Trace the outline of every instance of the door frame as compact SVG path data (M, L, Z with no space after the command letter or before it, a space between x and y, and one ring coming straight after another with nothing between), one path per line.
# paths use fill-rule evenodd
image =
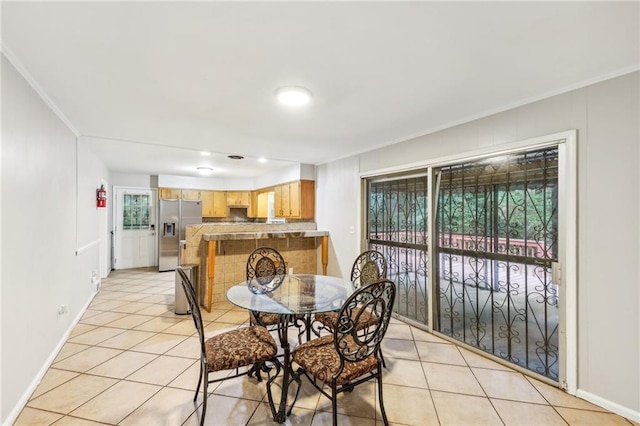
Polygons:
M362 210L359 214L361 237L361 250L367 246L366 221L366 212L367 178L378 177L388 174L414 171L419 169L428 171L428 185L430 192L428 199L429 220L428 225L428 252L430 266L435 264L435 239L431 237L435 229L434 197L436 188L435 169L444 166L463 161L472 161L491 156L505 155L519 151L558 146L559 154L559 165L558 220L560 224L558 236L559 251L558 257L561 268L559 272L559 290L564 309L561 310L559 329L559 344L560 370L558 386L575 396L577 388L577 263L577 129L561 132L466 152L408 164L360 173L361 184L359 187ZM429 273L429 287L430 306L428 331L433 333L435 293L435 275ZM517 366L509 364L512 368L520 370ZM529 373L525 368L522 372ZM482 355L491 356L483 352Z
M112 204L112 208L111 212L112 216L113 248L113 259L116 260L116 253L118 253L118 248L119 241L117 228L118 220L118 208L120 205L120 191L125 190L129 190L134 191L138 190L145 191L151 191L152 206L153 206L151 214L153 216L155 225L155 235L153 247L154 251L154 260L152 266L158 266L158 201L157 188L142 187L136 186L117 186L113 185L113 196L114 200ZM113 263L110 268L117 269Z

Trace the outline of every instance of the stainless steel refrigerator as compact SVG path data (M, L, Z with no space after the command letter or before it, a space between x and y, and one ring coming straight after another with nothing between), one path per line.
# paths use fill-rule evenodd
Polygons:
M159 202L160 229L159 230L159 272L174 270L180 263L180 242L186 239L186 226L194 224L198 224L202 223L202 206L201 201L195 200L161 199Z

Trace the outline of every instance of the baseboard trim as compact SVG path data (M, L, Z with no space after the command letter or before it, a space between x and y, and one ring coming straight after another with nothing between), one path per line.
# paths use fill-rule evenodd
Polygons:
M580 389L578 389L576 395L577 396L589 402L599 406L635 422L640 422L640 411L634 411L627 407L625 407L596 395Z
M14 424L20 414L28 402L31 396L38 386L49 368L68 339L72 331L79 322L96 295L95 291L73 321L39 371L9 414L4 420L2 424Z

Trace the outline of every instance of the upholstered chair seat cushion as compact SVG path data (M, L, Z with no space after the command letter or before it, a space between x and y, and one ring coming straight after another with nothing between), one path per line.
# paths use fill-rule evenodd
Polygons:
M280 318L280 314L268 313L259 313L259 319L262 324L266 326L269 325L274 325L278 324Z
M315 314L315 320L319 321L322 324L326 327L331 330L333 330L333 326L334 327L338 317L338 313L336 312L326 312L322 313L319 313Z
M315 319L321 323L330 330L333 330L338 319L338 312L327 312L315 314ZM365 311L357 322L358 329L366 328L377 323L379 318L373 315L369 312ZM360 311L360 309L356 307L352 312L351 316L355 321L355 319Z
M238 329L219 334L210 338L205 341L205 347L208 366L210 372L236 368L253 364L275 356L277 352L278 347L274 339L265 327L258 326L251 326Z
M258 319L263 326L278 325L281 315L280 314L270 313L255 312L254 314L258 317ZM304 315L295 315L296 319L300 320L304 319Z
M333 377L339 369L341 364L340 357L334 346L334 335L327 335L322 337L309 341L297 347L292 354L293 360L297 363L312 376L325 383L330 384ZM375 370L377 366L377 359L372 355L362 361L356 362L345 362L345 366L343 371L335 382L339 385L352 381L363 375ZM357 347L351 338L346 338L347 346L357 348Z

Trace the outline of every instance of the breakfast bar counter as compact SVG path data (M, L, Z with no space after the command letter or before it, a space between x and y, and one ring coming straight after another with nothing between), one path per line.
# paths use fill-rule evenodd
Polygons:
M289 230L285 231L264 231L242 232L212 233L202 235L203 240L208 241L242 240L255 240L266 239L289 238L298 238L321 237L328 236L328 231L306 230L295 231L293 230Z
M263 246L273 247L284 256L287 268L293 269L294 273L311 274L319 273L318 260L321 260L322 274L326 274L328 259L328 232L315 229L317 224L310 222L296 222L284 224L248 223L244 224L228 223L194 225L187 227L186 247L182 256L182 264L200 264L199 273L198 295L202 306L210 312L214 302L226 302L226 293L230 287L245 279L247 258L254 249Z

